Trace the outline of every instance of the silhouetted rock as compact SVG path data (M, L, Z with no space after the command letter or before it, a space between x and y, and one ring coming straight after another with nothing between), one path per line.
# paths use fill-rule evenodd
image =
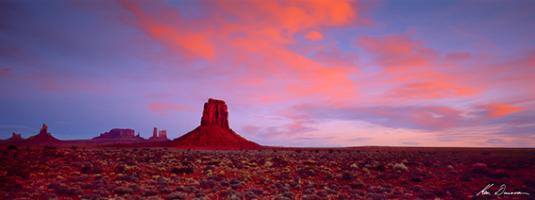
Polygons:
M92 140L102 141L117 142L140 142L145 141L145 139L134 133L136 132L132 129L126 129L114 128L116 129L112 129L108 132L103 133L98 136L93 138Z
M158 134L159 139L160 138L164 138L167 139L167 130L160 130Z
M48 126L45 124L43 124L40 130L39 134L49 134L48 131Z
M7 138L7 142L13 143L11 142L19 142L23 141L23 139L21 135L22 134L18 134L14 132L13 132L11 137L8 140Z
M48 132L48 126L45 124L43 124L38 134L28 138L29 139L24 140L24 143L33 144L53 144L61 142L61 141L52 136L51 133Z
M167 137L167 132L166 130L162 130L158 131L159 130L155 127L153 130L153 134L152 135L149 139L151 141L168 141L169 139Z
M220 100L210 99L204 105L203 115L201 119L201 125L188 133L174 140L173 141L173 146L184 148L219 148L224 149L228 148L232 149L243 148L256 148L261 146L242 137L229 128L228 117L228 111L227 106L224 101Z

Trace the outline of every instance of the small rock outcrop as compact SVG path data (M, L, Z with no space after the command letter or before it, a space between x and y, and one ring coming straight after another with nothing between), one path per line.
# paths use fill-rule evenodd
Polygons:
M203 114L201 120L201 125L189 132L173 141L173 146L183 148L206 148L210 149L214 148L221 149L242 149L259 148L259 145L242 137L231 129L230 130L228 119L228 109L226 104L223 100L209 99L204 105Z
M19 142L23 141L23 139L21 135L22 134L19 134L15 132L13 132L11 137L7 139L7 142Z

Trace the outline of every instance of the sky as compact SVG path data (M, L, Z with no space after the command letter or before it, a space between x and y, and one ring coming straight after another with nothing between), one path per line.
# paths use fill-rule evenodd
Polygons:
M150 136L153 127L168 130L169 137L176 138L199 126L204 102L209 98L224 99L229 107L230 127L241 135L262 145L316 147L361 146L373 145L398 146L535 147L535 1L467 0L347 1L343 0L277 1L250 0L118 1L99 0L63 1L1 0L0 8L0 138L8 138L12 132L22 133L23 137L35 135L42 123L47 123L52 134L61 139L91 138L113 128L132 128L145 137Z

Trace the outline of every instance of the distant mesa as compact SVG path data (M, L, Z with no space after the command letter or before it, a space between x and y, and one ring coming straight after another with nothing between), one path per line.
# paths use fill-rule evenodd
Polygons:
M151 137L150 136L149 141L169 141L169 139L167 137L167 131L165 130L158 130L155 126L153 129L153 133Z
M201 125L184 135L172 141L172 146L182 148L210 148L233 149L242 149L259 148L259 145L240 136L229 127L228 116L228 111L226 103L222 100L210 99L204 105L203 114L201 120Z
M61 141L51 135L52 134L48 132L48 126L45 124L43 124L38 134L28 138L29 139L24 140L24 143L33 144L51 144L60 143Z
M138 135L140 134L136 135L134 130L132 129L125 128L125 129L118 128L114 128L107 132L102 133L98 136L93 138L92 140L99 141L106 141L127 142L141 142L146 140Z

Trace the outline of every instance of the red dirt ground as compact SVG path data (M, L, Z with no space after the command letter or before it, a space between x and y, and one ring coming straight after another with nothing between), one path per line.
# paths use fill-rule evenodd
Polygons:
M376 147L366 147L335 149L268 148L253 150L194 150L167 148L150 148L116 147L102 148L80 147L48 147L0 146L0 199L106 199L110 198L121 199L471 199L532 199L535 194L535 149L430 148ZM493 193L504 183L508 192L521 191L532 195L473 196L490 183L496 184L488 191Z

